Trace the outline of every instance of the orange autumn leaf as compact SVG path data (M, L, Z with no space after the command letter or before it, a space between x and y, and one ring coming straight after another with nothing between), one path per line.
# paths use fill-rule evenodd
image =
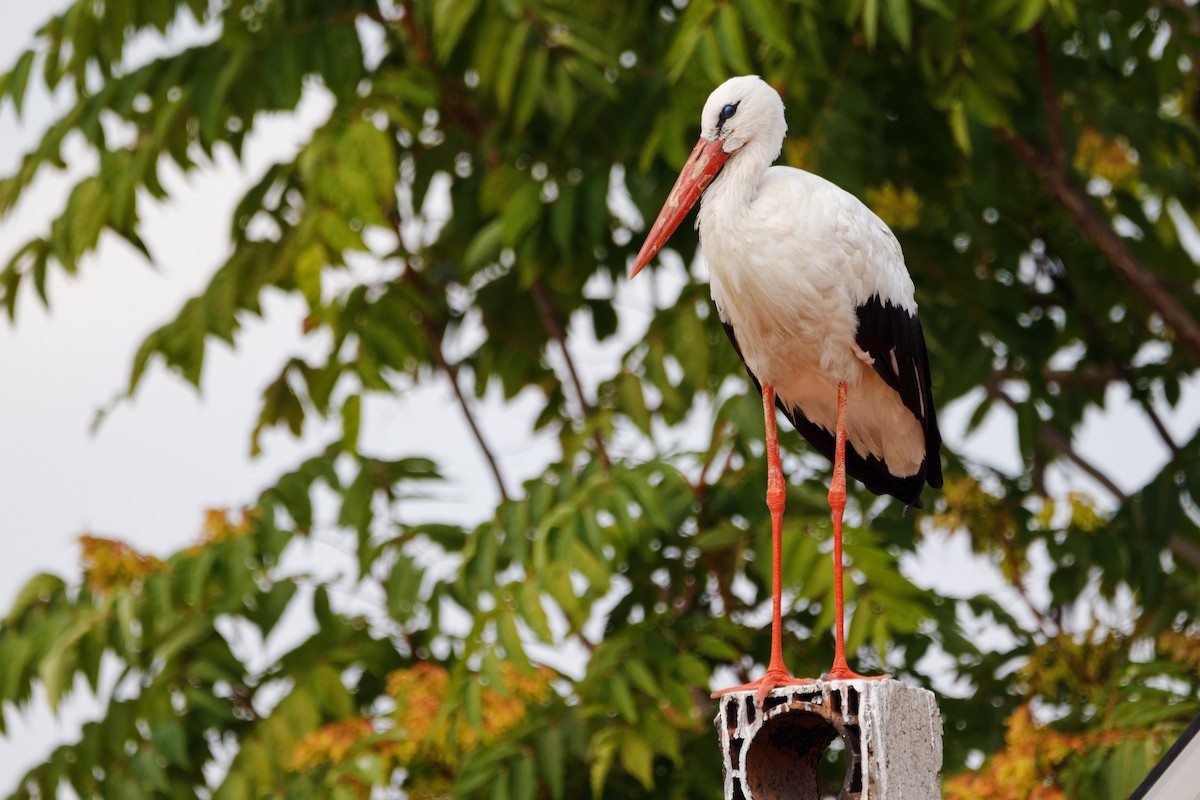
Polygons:
M1185 665L1195 670L1200 670L1200 631L1167 629L1158 635L1155 642L1157 651L1163 656L1179 664Z
M198 542L192 549L197 550L207 545L239 538L249 533L254 515L256 511L252 509L242 512L235 521L227 509L208 509L205 513L204 522Z
M388 676L387 691L396 701L395 719L398 728L406 737L392 744L394 755L403 762L420 754L446 764L453 762L457 755L497 740L524 720L528 703L542 701L550 692L551 671L544 668L527 675L507 663L501 665L503 687L499 690L489 687L482 691L482 732L477 731L463 719L442 718L441 714L450 679L447 670L439 665L423 662L409 668L395 671Z
M326 763L335 765L341 763L353 747L363 738L374 732L372 722L364 718L355 718L328 724L309 733L295 746L289 764L289 769L296 771L311 769Z
M1107 181L1115 187L1127 188L1133 184L1137 175L1137 165L1133 154L1123 141L1109 137L1092 128L1085 128L1080 133L1072 165L1080 172Z
M1027 703L1016 709L1006 722L1005 746L980 770L960 775L946 781L943 788L944 800L953 800L1064 800L1065 794L1057 784L1058 775L1069 760L1097 748L1114 746L1128 740L1147 737L1147 732L1129 729L1110 729L1077 734L1063 734L1035 721Z
M81 563L85 580L92 591L103 592L116 588L126 588L161 569L162 563L157 557L141 553L121 540L82 534L78 539L81 547Z

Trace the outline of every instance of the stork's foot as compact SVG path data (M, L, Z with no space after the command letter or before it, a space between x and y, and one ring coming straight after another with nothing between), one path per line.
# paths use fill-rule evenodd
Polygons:
M869 676L859 674L852 671L846 666L835 666L831 670L821 676L821 681L846 680L886 680L891 678L891 674L885 674Z
M757 706L761 707L767 696L776 688L799 685L805 685L814 683L813 679L792 677L787 671L769 672L759 679L746 684L723 689L713 693L710 697L715 698L735 692L755 691L755 702Z

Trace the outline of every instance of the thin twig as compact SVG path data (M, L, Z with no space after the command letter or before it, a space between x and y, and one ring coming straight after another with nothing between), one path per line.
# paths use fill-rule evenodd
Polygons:
M1075 464L1087 474L1099 483L1121 504L1129 498L1115 483L1097 468L1077 454L1066 437L1050 426L1043 423L1039 431L1039 440L1054 452ZM1001 401L1010 408L1015 410L1020 404L1002 389L999 383L989 379L985 384L985 388L989 395Z
M568 347L565 331L543 281L539 277L534 280L531 287L532 296L544 326L547 331L557 344L574 388L578 403L581 420L586 423L592 412L592 406L588 401ZM594 431L592 439L603 466L606 470L612 465L603 440L598 431Z
M1146 414L1159 436L1170 452L1172 459L1178 458L1183 452L1169 432L1160 416L1153 407L1152 398L1147 396L1142 404L1144 413ZM1125 381L1129 387L1132 396L1136 398L1146 393L1139 387L1131 369L1121 364L1119 368Z
M450 363L446 358L441 345L442 332L432 319L422 313L420 324L435 362L448 379L464 417L474 437L481 452L492 471L501 499L506 502L510 499L496 459L476 421L472 406L459 384L457 365ZM429 296L429 289L420 275L410 266L404 271L404 278L423 294ZM398 225L395 233L399 236Z
M496 459L475 419L472 406L466 397L459 383L457 366L451 364L447 361L441 348L439 331L430 318L423 317L422 326L432 353L439 367L448 378L463 415L479 447L493 474L501 499L506 502L510 499Z
M1039 75L1047 117L1047 122L1051 145L1051 155L1058 172L1063 173L1065 166L1065 151L1062 127L1062 115L1054 85L1049 53L1044 32L1040 22L1034 26L1032 32L1038 59Z
M1043 424L1039 437L1041 441L1061 456L1069 460L1100 484L1121 503L1127 502L1128 497L1109 477L1088 461L1080 456L1071 445L1068 439L1055 429Z
M476 142L482 141L486 132L486 125L473 104L464 98L457 84L443 78L447 71L438 62L425 37L418 26L412 0L401 0L402 13L400 21L418 59L437 79L438 93L442 101L442 105L449 119L458 127L466 130Z
M417 26L412 0L405 0L401 3L402 9L401 22L408 36L410 42L415 50L419 60L428 65L432 65L434 61L432 54L424 37Z
M1107 368L1093 367L1076 370L1063 370L1043 369L1041 375L1044 380L1062 387L1101 389L1114 382L1124 382L1129 388L1133 397L1138 398L1146 393L1139 387L1137 374L1134 369L1123 364L1115 364ZM1170 433L1161 417L1147 398L1143 405L1143 410L1174 459L1182 454L1182 450ZM1010 370L998 370L993 372L989 380L1025 380L1025 376Z
M1186 562L1195 570L1200 571L1200 546L1188 539L1177 533L1172 533L1168 539L1168 546L1172 554Z
M1136 380L1136 373L1131 369L1115 365L1106 367L1095 366L1061 370L1048 368L1041 369L1041 376L1044 381L1066 388L1088 388L1093 389L1106 387L1110 383L1129 379ZM1002 381L1007 380L1024 381L1028 380L1028 376L1018 371L1010 369L997 369L990 374L989 381Z
M1066 437L1048 425L1042 425L1039 434L1040 441L1062 457L1066 458L1095 480L1109 492L1119 503L1124 504L1130 498L1110 478L1076 452ZM1172 555L1188 563L1193 569L1200 570L1200 547L1177 532L1168 535L1167 546ZM1018 404L997 385L989 381L986 386L988 393L1013 408Z

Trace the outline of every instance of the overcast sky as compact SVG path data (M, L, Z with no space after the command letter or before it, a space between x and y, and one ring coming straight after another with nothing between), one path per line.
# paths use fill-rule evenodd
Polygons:
M263 456L249 458L249 440L261 390L300 346L303 303L274 293L265 296L266 321L250 323L238 337L236 353L218 342L207 349L202 393L160 369L151 370L134 400L119 404L94 436L88 432L95 413L126 386L133 353L148 331L170 319L185 299L200 291L229 249L226 232L232 207L269 162L288 157L329 110L328 98L309 91L296 118L272 117L249 138L243 166L222 153L216 163L185 179L173 166L162 171L171 204L142 203L142 230L156 266L115 238L107 235L73 280L51 271L49 312L26 287L18 304L16 326L0 321L0 528L7 547L0 565L0 609L7 608L22 583L44 569L78 579L76 536L84 532L123 538L138 548L165 556L196 537L205 508L237 506L249 501L280 472L322 447L332 431L311 425L299 442L277 432L265 435ZM378 454L435 454L447 469L451 482L422 512L470 522L485 516L497 500L493 483L445 385L415 391L400 402L370 402L363 439ZM1090 418L1076 444L1126 491L1135 489L1165 462L1166 451L1139 415L1120 410ZM80 719L95 713L95 704L75 699L62 719L53 718L43 702L35 702L0 740L0 794L9 792L18 776L46 754L56 741L74 736ZM487 403L480 416L513 490L557 453L551 436L527 436L537 405L531 397L510 406ZM96 165L75 141L66 175L42 176L15 213L0 221L0 265L29 237L43 233L65 201L66 190ZM999 582L992 572L970 558L965 536L927 545L908 568L949 593L962 595ZM0 105L0 174L9 174L51 119L66 109L66 96L50 99L34 80L24 119L16 120L10 104ZM622 330L619 341L600 347L579 336L578 358L590 385L615 367L619 352L638 336L650 314L645 285L621 290ZM0 32L0 72L8 69L37 28L64 0L6 4ZM1019 466L1011 417L996 412L968 445L973 457L1012 470ZM1186 441L1200 421L1200 392L1193 382L1179 411L1166 415L1177 441ZM961 405L942 412L947 442L961 444L965 414ZM1056 486L1091 489L1085 477L1058 472Z

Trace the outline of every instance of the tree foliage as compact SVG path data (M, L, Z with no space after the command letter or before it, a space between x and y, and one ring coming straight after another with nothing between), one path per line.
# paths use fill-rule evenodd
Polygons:
M949 669L957 687L942 699L950 796L1123 797L1198 710L1200 441L1174 441L1158 417L1200 365L1198 267L1182 248L1177 220L1200 222L1200 10L1182 1L1088 3L1069 0L591 3L574 0L300 0L80 0L48 21L0 81L0 98L21 111L31 82L68 89L75 101L0 187L0 214L12 211L37 175L63 167L67 139L87 142L99 166L76 184L47 235L30 239L0 272L0 295L11 319L24 291L42 296L51 270L75 274L105 237L117 235L155 261L138 234L141 210L168 197L161 172L205 170L219 150L235 156L267 114L293 112L304 92L327 92L333 109L292 159L269 165L230 219L231 249L205 289L144 340L132 364L129 394L156 363L198 384L209 344L235 339L271 289L303 297L318 356L292 359L264 391L258 428L300 431L309 418L333 420L341 434L244 509L213 513L197 545L159 560L113 540L84 539L82 584L46 574L30 580L0 625L0 727L41 687L56 706L73 690L105 697L105 713L24 777L14 797L49 797L67 785L81 796L358 797L400 780L411 798L710 797L719 779L707 689L719 667L743 674L766 660L769 565L760 413L692 265L677 299L661 298L645 335L588 391L571 358L573 341L616 333L615 292L639 239L628 205L652 217L690 149L703 97L730 74L759 72L785 95L790 133L783 160L822 174L862 197L898 232L918 288L939 403L971 403L973 428L996 406L1013 411L1024 470L1011 476L947 450L947 487L920 516L859 493L846 551L858 580L848 640L859 661L926 686ZM364 402L447 380L467 423L488 388L541 398L537 428L557 434L561 457L520 488L495 471L501 503L475 528L412 520L405 495L440 478L435 452L387 460L362 432ZM824 470L794 437L784 549L788 662L799 674L821 673L832 650ZM1130 497L1071 447L1085 415L1119 396L1125 390L1172 452L1164 469ZM926 538L961 530L1012 588L1006 596L940 597L899 568ZM359 561L352 592L381 599L367 615L336 601L327 582L289 569L283 554L316 529L345 538ZM290 609L311 611L316 630L264 667L230 647L233 628L269 638ZM132 64L126 52L137 35L171 32L190 17L206 35L161 57ZM1062 465L1089 473L1107 495L1051 495L1044 476ZM552 671L535 655L550 647L586 651L578 673ZM1050 564L1046 598L1025 585L1031 558ZM694 452L669 445L688 426L705 434ZM683 233L671 245L691 266L696 240ZM117 690L102 685L104 664L118 664Z

